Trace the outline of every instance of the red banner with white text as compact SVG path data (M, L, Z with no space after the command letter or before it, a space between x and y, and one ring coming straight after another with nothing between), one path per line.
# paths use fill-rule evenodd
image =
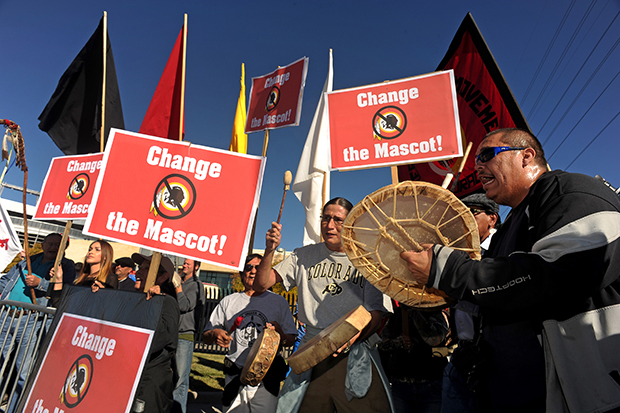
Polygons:
M300 120L303 92L305 85L308 63L308 58L304 57L289 65L279 68L273 72L263 76L252 78L252 83L245 132L250 133L265 130L298 125Z
M153 336L153 331L136 327L65 313L58 324L30 391L24 412L130 412L134 396Z
M327 94L329 117L329 131L331 154L331 168L340 170L357 169L452 158L462 155L460 131L452 71L445 71L395 81L349 89L334 91Z
M200 146L189 143L169 140L118 130L112 130L104 156L104 164L96 187L92 205L84 229L84 233L179 256L207 262L233 269L240 269L247 251L253 219L260 194L265 162L264 158Z
M88 214L88 210L92 200L95 185L102 165L103 153L60 157L53 158L43 184L35 213L33 218L40 220L85 219Z

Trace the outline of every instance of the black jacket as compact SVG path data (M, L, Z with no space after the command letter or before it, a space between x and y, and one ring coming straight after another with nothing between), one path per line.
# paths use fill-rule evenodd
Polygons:
M545 396L544 357L538 337L542 321L549 319L563 320L582 312L620 302L620 198L600 181L584 175L554 171L543 174L530 189L528 196L511 212L506 221L494 237L485 258L479 262L469 259L468 254L435 245L430 279L427 285L439 288L454 298L468 300L480 305L484 323L483 338L492 361L488 389L496 410L525 405L539 407Z

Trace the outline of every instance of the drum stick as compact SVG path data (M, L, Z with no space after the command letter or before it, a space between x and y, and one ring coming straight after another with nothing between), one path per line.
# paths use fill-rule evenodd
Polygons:
M474 143L470 141L461 160L456 177L454 181L450 190L453 192L455 191L458 183L458 181L466 163L466 161L472 148L473 144Z
M446 190L454 176L454 174L450 172L448 173L447 173L445 178L441 186Z
M291 171L287 170L284 175L283 181L284 185L284 190L280 209L278 217L276 222L279 224L281 217L287 191L289 190L291 182L292 182L292 176Z

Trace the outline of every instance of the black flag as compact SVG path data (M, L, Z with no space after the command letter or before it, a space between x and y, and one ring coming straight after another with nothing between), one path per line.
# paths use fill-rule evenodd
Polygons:
M83 154L100 152L103 67L103 17L97 29L60 79L57 88L39 118L39 128L47 133L65 155ZM124 122L119 91L111 45L108 36L107 44L105 129L104 133L107 138L111 126L124 130Z

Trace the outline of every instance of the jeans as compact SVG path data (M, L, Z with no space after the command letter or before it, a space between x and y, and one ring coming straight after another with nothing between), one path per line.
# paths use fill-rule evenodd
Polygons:
M23 315L12 320L11 317L1 319L2 329L0 336L0 345L2 348L2 356L3 362L10 358L10 354L14 352L14 360L15 370L18 374L13 393L6 412L11 413L15 411L20 397L24 387L36 355L37 345L37 340L40 330L43 326L43 320L35 314ZM45 323L45 329L48 330L52 320L51 316ZM9 386L7 394L11 395L12 387Z
M173 411L186 413L186 409L189 386L189 379L193 356L194 342L179 338L176 353L176 359L177 371L179 376L173 394L174 404Z
M442 397L442 413L459 413L476 412L476 400L474 395L469 388L461 374L455 368L452 363L448 363L444 371Z

